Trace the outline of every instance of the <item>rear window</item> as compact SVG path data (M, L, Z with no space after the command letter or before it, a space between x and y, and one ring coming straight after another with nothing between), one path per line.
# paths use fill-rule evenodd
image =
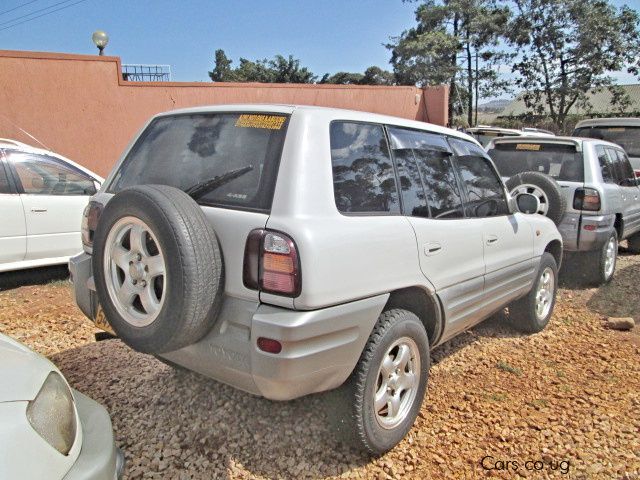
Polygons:
M584 166L582 154L576 151L576 147L572 145L536 143L524 142L520 143L500 143L488 152L495 164L501 176L508 177L527 171L534 171L547 174L558 180L580 182L584 182Z
M141 136L127 156L112 182L108 191L115 193L127 187L144 184L165 184L186 191L217 177L226 176L214 189L200 190L197 200L201 204L256 210L270 210L277 172L289 117L279 114L249 113L235 113L196 114L162 117L153 121Z
M573 134L574 136L599 139L611 142L620 145L630 157L640 157L640 127L618 126L586 127L576 129Z

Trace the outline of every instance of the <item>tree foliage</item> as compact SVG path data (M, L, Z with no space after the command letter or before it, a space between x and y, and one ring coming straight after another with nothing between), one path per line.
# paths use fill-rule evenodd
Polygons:
M382 69L376 66L371 66L365 70L364 74L347 72L339 72L333 75L325 74L322 78L319 83L334 84L371 85L396 85L396 80L393 73Z
M468 123L472 123L473 102L476 95L476 82L478 93L486 96L494 95L506 87L506 83L499 80L495 66L508 58L508 54L499 48L500 41L504 36L510 13L509 9L496 0L426 0L416 10L417 25L394 38L387 46L392 52L391 60L398 83L423 86L447 83L451 89L449 112L453 115L455 98L464 96L467 101L467 109ZM456 95L455 88L460 88L461 80L464 85L464 95ZM479 63L476 70L476 57Z
M212 81L217 82L250 82L273 83L314 83L317 78L309 69L300 66L300 61L291 56L285 57L277 54L273 59L266 59L254 61L240 58L238 67L232 68L232 62L220 48L215 53L215 68L208 73Z
M638 13L625 6L618 9L605 0L514 0L515 14L510 30L510 40L519 51L519 57L513 65L513 71L517 73L516 85L523 89L522 97L527 107L537 115L548 114L559 130L563 130L569 111L574 105L589 109L588 91L609 88L613 95L613 102L620 106L627 104L629 100L620 89L615 87L610 73L626 69L637 74L640 36L638 29Z

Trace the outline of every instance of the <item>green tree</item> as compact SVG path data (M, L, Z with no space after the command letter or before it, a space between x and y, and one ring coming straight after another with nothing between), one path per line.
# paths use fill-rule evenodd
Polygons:
M323 76L319 83L324 84L339 84L362 85L395 85L396 83L395 77L393 73L382 69L376 66L371 66L366 69L364 73L339 72L332 75L326 74Z
M291 56L285 57L277 54L273 59L266 59L253 61L240 57L238 68L232 68L232 62L220 48L215 53L215 65L213 70L208 73L213 82L250 82L273 83L314 83L317 77L308 69L300 66L300 61Z
M638 29L639 18L637 12L625 6L618 9L605 0L514 0L515 17L510 27L512 44L519 49L519 56L513 67L513 71L518 74L516 85L524 90L522 97L528 109L537 115L548 114L559 131L564 130L568 113L575 104L589 108L588 92L592 89L612 88L613 101L621 105L628 101L613 85L612 72L626 69L637 74L640 36Z
M391 60L396 78L400 84L434 85L446 83L450 85L449 115L453 117L456 95L455 89L464 83L467 118L469 124L473 123L474 102L481 92L487 96L494 95L506 87L506 82L499 82L495 66L510 56L500 48L500 41L504 36L510 15L510 10L495 0L426 0L416 10L417 26L406 31L386 45L392 52Z

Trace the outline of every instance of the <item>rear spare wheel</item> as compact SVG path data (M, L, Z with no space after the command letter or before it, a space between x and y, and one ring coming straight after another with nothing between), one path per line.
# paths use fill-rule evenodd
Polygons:
M93 270L97 293L107 319L114 330L123 341L136 350L148 353L163 353L178 349L198 341L212 328L221 299L222 286L222 260L217 240L201 209L193 199L179 189L161 185L143 185L125 189L116 194L106 205L94 235Z
M560 185L551 177L545 174L538 172L522 172L508 179L506 183L507 188L513 197L523 193L528 193L538 197L540 204L540 208L537 213L549 217L557 226L561 221L566 209L566 203L562 193Z

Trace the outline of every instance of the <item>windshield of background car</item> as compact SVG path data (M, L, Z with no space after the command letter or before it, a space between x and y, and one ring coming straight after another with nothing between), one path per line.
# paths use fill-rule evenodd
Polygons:
M487 153L493 160L499 172L502 177L509 177L525 171L533 171L543 173L551 176L557 180L563 181L584 182L584 165L582 153L576 151L575 145L544 143L524 143L499 143Z
M485 148L490 142L496 138L505 137L509 137L518 136L517 134L497 131L493 130L477 130L469 133Z
M619 145L624 149L628 156L633 157L640 157L640 127L620 126L604 126L600 127L584 127L577 129L573 132L573 136L599 139L611 142Z
M108 191L114 193L131 186L145 184L163 184L186 190L196 185L234 170L252 167L244 173L201 196L198 200L200 204L259 210L270 210L276 177L289 117L281 114L261 113L237 113L187 114L161 117L153 121L143 133L130 151L110 185Z

